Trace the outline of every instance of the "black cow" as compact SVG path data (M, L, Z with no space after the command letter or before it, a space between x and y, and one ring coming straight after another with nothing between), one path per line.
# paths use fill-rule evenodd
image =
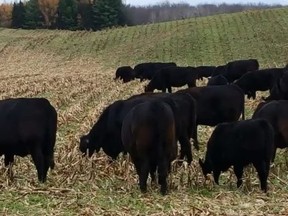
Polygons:
M38 179L41 183L46 181L47 173L49 168L54 169L54 147L56 138L57 122L57 112L47 99L41 98L14 98L12 99L0 100L0 155L4 154L5 167L14 162L14 155L23 157L30 154L36 167L38 175Z
M158 90L162 90L162 92L166 92L167 88L169 93L173 92L171 87L180 87L187 84L189 88L190 87L195 87L196 85L197 74L195 68L191 67L180 67L174 66L176 67L170 67L159 70L145 88L145 92L152 92L156 89Z
M216 69L216 67L214 66L199 66L195 68L197 72L198 78L199 79L201 79L202 81L203 77L207 78L212 76L212 75Z
M246 73L250 71L254 71L259 69L259 64L257 60L258 59L250 59L246 60L238 60L227 63L226 70L222 75L224 75L230 84L231 83L238 79Z
M270 122L273 127L275 134L274 133L275 147L273 153L272 161L274 161L276 153L276 149L279 148L284 148L288 147L288 111L287 113L288 107L288 101L284 100L277 100L279 101L275 101L263 102L259 104L252 117L254 119L261 118L265 119Z
M208 79L208 81L207 86L220 85L226 85L228 84L228 80L222 75L221 74L219 75L215 76Z
M239 79L235 81L235 84L239 86L244 92L248 96L246 97L251 98L255 99L256 97L256 91L264 91L269 90L271 91L273 87L275 82L282 76L284 70L281 68L270 68L272 69L267 69L252 71L248 72L245 74Z
M197 135L196 118L196 102L194 98L190 94L184 93L176 93L172 94L160 93L144 93L142 94L133 96L129 99L132 99L141 97L143 100L146 96L147 100L155 98L159 100L162 100L167 103L171 106L175 117L176 127L176 136L181 146L180 155L180 159L184 159L185 156L189 165L192 160L192 156L190 138L192 138L194 142L194 147L199 150Z
M175 132L175 123L173 111L169 105L163 102L154 100L152 101L141 103L137 105L129 111L123 121L121 135L123 144L125 148L129 153L134 164L138 175L139 176L140 188L142 192L147 192L147 180L149 172L153 181L155 178L155 172L158 167L158 181L161 186L161 192L164 196L167 191L167 179L169 169L170 171L171 162L177 157L177 146Z
M211 76L212 77L225 74L227 69L227 65L226 64L224 65L216 66L216 67L213 72Z
M80 144L79 148L82 153L86 154L87 150L90 158L94 152L99 152L102 147L104 152L115 160L119 154L119 153L124 151L124 149L121 140L121 132L122 122L125 116L129 110L122 114L122 110L124 106L124 100L118 100L113 103L105 108L101 114L98 120L91 129L88 134L80 137ZM130 109L138 103L127 104L126 107L131 106Z
M266 101L275 100L288 100L288 70L287 66L284 68L283 68L281 76L277 77L276 81L275 81L273 86L270 92L270 95L266 98L262 98Z
M244 112L245 108L244 99L244 94L242 90L237 86L232 84L230 85L216 86L212 86L196 87L177 91L180 92L188 93L196 100L197 120L197 125L202 125L215 126L220 123L224 122L228 122L237 121L242 113L242 118L244 121L245 117Z
M135 79L135 71L129 66L121 66L123 67L120 67L116 70L116 74L114 80L121 79L119 80L123 80L123 83L125 83Z
M229 123L222 123L217 125L210 138L207 145L207 150L204 163L200 158L199 160L203 173L205 176L213 171L214 181L219 185L219 178L221 171L227 171L232 165L234 168L234 172L237 178L237 187L239 187L242 183L243 168L249 164L252 163L257 170L261 184L261 189L267 192L267 180L269 173L270 163L274 146L273 133L273 129L269 122L263 119L251 119L253 120L248 120Z
M100 116L98 120L87 135L82 136L80 139L80 151L85 154L88 149L90 157L96 149L96 153L102 148L106 154L114 159L116 159L120 152L124 151L120 136L123 119L132 108L138 104L152 100L160 100L170 105L175 115L177 138L179 140L181 147L181 154L180 158L183 159L186 155L189 164L192 160L192 155L191 150L190 137L194 138L194 144L197 150L199 148L197 140L195 101L190 95L184 94L168 94L162 93L160 94L146 93L144 94L136 95L126 100L120 100L115 102L107 107Z
M135 66L134 69L136 74L135 76L141 80L139 81L148 80L146 79L151 80L157 71L163 68L169 67L172 66L176 66L176 63L172 62L165 63L161 62L149 62L147 63L141 63Z

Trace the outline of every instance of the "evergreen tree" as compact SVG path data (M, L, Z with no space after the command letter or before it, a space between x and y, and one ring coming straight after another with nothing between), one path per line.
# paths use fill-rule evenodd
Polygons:
M91 3L88 1L80 1L78 4L78 11L81 17L80 23L79 25L80 29L85 29L89 30L89 29L93 28L92 11L92 3Z
M26 3L25 8L25 15L24 24L24 28L30 29L34 29L39 28L43 26L44 20L41 12L39 8L38 1L39 0L30 0Z
M24 4L20 1L19 3L15 3L13 4L12 15L12 22L11 24L12 28L22 28L24 24L25 13L25 9Z
M77 4L76 0L60 0L59 3L58 10L57 27L60 29L66 29L73 30L77 29L77 17L78 13Z
M124 23L124 18L122 10L123 9L123 5L121 0L95 0L93 6L92 10L93 26L95 30L99 30L105 28L121 25Z

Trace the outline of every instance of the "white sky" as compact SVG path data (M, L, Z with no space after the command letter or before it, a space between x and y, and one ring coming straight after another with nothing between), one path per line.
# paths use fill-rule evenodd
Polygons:
M124 2L122 3L138 6L142 6L153 5L164 2L175 3L187 3L191 5L203 4L205 3L220 4L224 2L225 3L231 4L234 3L253 3L258 4L259 2L267 4L277 4L288 5L288 0L243 0L245 1L239 0L121 0Z
M187 3L191 5L203 4L207 3L214 4L218 4L225 3L229 4L236 3L253 3L258 4L259 2L267 4L277 4L288 5L288 0L242 0L122 0L123 3L132 5L137 6L142 6L153 5L165 2L174 3ZM6 3L15 2L19 2L19 0L0 0L0 4L5 2Z

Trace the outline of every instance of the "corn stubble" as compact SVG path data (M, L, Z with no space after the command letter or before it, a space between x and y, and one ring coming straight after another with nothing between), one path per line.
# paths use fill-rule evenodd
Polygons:
M54 171L49 171L47 184L38 183L35 169L30 157L16 157L12 171L4 167L1 160L0 167L0 215L164 215L288 215L288 201L287 191L288 187L287 156L286 150L278 150L275 162L272 166L268 181L268 196L261 192L255 170L248 166L244 171L243 185L237 190L236 179L232 169L220 176L220 185L215 185L211 174L205 179L198 164L198 159L204 157L207 141L213 130L212 127L200 126L198 134L201 149L198 153L192 146L194 160L190 166L185 162L180 166L178 162L174 160L169 178L169 194L164 197L159 194L159 185L154 185L148 180L148 193L141 195L138 185L138 177L128 155L121 155L117 161L112 161L101 151L90 158L82 157L78 149L80 136L87 133L95 123L104 108L116 100L123 99L135 94L142 93L147 82L132 81L126 84L113 81L115 68L121 64L134 64L143 60L146 55L152 60L175 61L185 65L220 64L231 59L244 57L247 50L249 56L255 55L259 57L262 67L283 66L284 50L279 60L271 47L262 43L270 44L271 40L277 45L277 40L285 40L278 34L276 39L269 36L262 41L256 38L266 35L267 28L258 30L258 25L244 26L247 20L263 19L264 13L247 12L237 16L222 15L218 18L210 17L200 19L157 24L133 28L109 30L98 33L38 30L40 31L5 30L7 35L11 35L11 31L16 31L14 41L0 44L0 99L15 97L47 97L58 111L58 128L55 155L56 165ZM258 94L257 100L246 100L246 118L250 118L265 92ZM280 22L284 11L270 13L277 18L278 25L287 28L286 22ZM252 34L258 41L248 46L243 44ZM233 47L231 43L241 36L245 38ZM154 40L147 44L147 39L151 34ZM193 29L192 33L183 31L187 28ZM203 85L208 81L205 79L197 84ZM20 44L16 43L21 36L23 40ZM269 22L260 24L270 27ZM55 49L60 43L62 50ZM217 27L226 30L217 32ZM86 41L91 41L93 46L88 45ZM69 43L75 43L72 49ZM243 36L245 28L247 36ZM201 40L207 41L201 45Z

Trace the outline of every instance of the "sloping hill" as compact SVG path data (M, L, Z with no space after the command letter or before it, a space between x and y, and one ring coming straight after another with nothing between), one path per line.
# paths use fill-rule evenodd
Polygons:
M253 168L245 168L243 188L237 189L234 174L230 171L220 176L220 187L205 179L197 161L204 156L206 143L213 129L212 127L199 127L198 136L200 143L200 152L192 150L194 160L191 166L184 165L180 167L174 165L169 181L170 194L164 198L160 195L156 186L148 186L148 194L142 195L138 189L136 172L127 158L121 156L117 161L110 163L107 157L101 151L90 158L83 158L79 152L79 137L87 133L98 118L104 107L118 99L122 99L143 92L146 82L134 81L124 84L113 80L116 67L127 64L133 65L143 61L174 61L181 65L222 64L230 60L250 57L259 59L261 67L283 66L288 60L288 8L239 13L140 26L121 28L98 32L46 30L26 30L0 29L0 99L12 97L47 97L58 111L58 128L55 155L56 168L48 174L47 184L38 184L36 174L36 170L29 157L15 157L14 174L13 182L8 178L9 172L0 162L0 211L2 215L158 215L288 215L288 198L287 194L288 184L287 153L283 150L277 152L275 163L271 168L268 185L268 197L260 191L259 181ZM250 116L260 100L259 96L254 100L246 100L246 117Z
M68 31L34 30L30 31L24 30L1 29L0 35L1 47L7 48L7 46L20 46L24 49L32 49L48 51L59 54L63 54L72 57L82 56L101 57L103 61L109 63L108 65L114 66L124 64L135 64L141 61L174 61L180 64L198 65L207 64L221 64L230 60L242 58L258 58L262 66L275 65L281 65L287 61L288 51L288 8L275 9L228 14L183 20L178 21L115 29L97 32L90 32L80 31L72 32Z

